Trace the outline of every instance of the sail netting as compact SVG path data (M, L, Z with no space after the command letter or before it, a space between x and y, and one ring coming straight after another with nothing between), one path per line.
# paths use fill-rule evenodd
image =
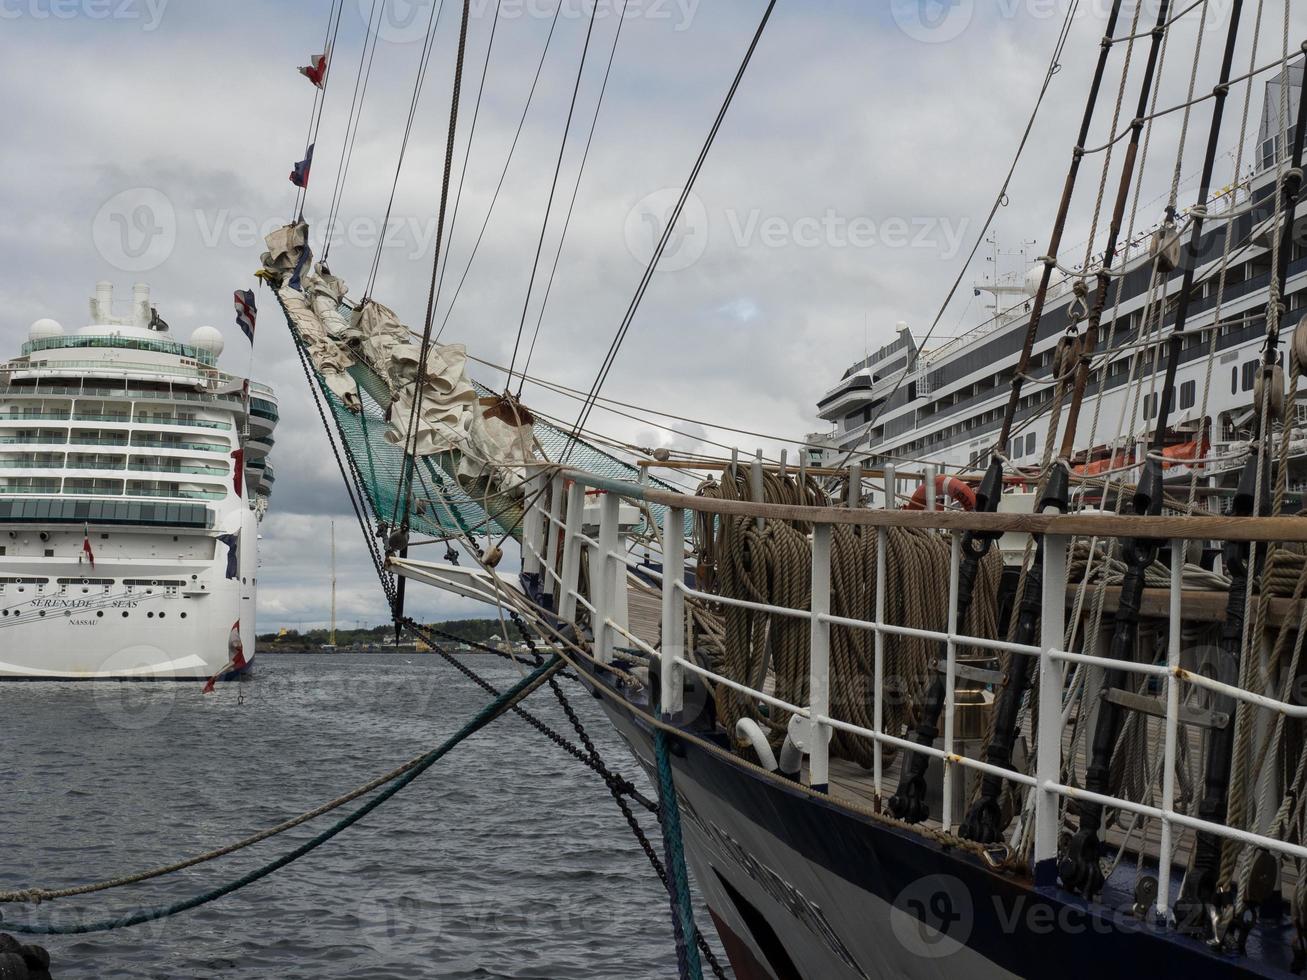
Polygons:
M412 479L414 503L408 510L409 525L413 531L441 538L488 533L521 538L521 496L497 491L472 494L452 475L456 468L450 453L420 456ZM307 358L313 377L357 474L377 522L393 525L405 512L399 495L405 456L403 447L384 438L390 426L385 407L370 395L366 386L357 385L358 409L353 409L329 386L311 358ZM537 417L531 427L541 463L561 461L566 453L566 465L614 480L640 482L640 468ZM657 534L667 509L657 504L647 506L636 534ZM488 397L494 393L483 385L473 382L479 396ZM650 477L648 483L661 489L674 490L669 484Z

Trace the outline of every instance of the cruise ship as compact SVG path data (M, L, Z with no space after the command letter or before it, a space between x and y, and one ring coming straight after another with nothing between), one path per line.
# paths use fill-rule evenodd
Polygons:
M254 661L258 529L276 476L268 463L278 412L272 389L217 369L224 342L218 329L200 325L185 342L177 340L152 304L148 285L135 284L126 315L116 315L112 283L100 282L90 303L90 325L69 331L51 318L35 321L19 356L0 366L0 678L31 680L201 680L247 673Z
M856 450L859 458L935 461L941 470L976 472L983 468L1002 420L1043 268L1041 263L1030 269L994 277L974 287L992 300L993 315L970 331L930 350L900 321L892 341L852 364L818 402L816 414L832 428L811 435L810 461L832 465ZM1184 458L1208 457L1198 476L1215 485L1234 481L1239 466L1220 462L1247 443L1251 430L1256 374L1266 330L1266 292L1273 274L1270 238L1277 153L1283 150L1276 128L1280 106L1280 79L1267 83L1253 173L1213 194L1198 259L1197 280L1202 284L1190 307L1189 326L1177 373L1177 401L1168 432L1168 478L1190 477ZM1157 417L1165 353L1152 360L1149 349L1135 342L1165 336L1182 277L1167 277L1167 323L1146 322L1155 236L1162 228L1137 231L1119 262L1125 276L1112 287L1094 360L1111 356L1106 372L1096 373L1087 393L1073 461L1081 474L1142 462L1152 432L1148 422ZM1013 467L1039 467L1055 392L1053 363L1057 345L1074 321L1076 298L1071 277L1057 272L1040 320L1027 387L1015 414L1016 431L1006 448ZM1286 327L1292 327L1307 311L1307 253L1301 233L1295 235L1286 288ZM1288 69L1294 111L1302 88L1303 65ZM1216 275L1227 247L1227 230L1234 223L1223 292ZM1291 484L1304 481L1303 447L1296 447ZM1301 392L1296 410L1299 423L1307 417L1307 392ZM1280 361L1284 365L1290 330L1282 331ZM1129 428L1121 420L1141 420Z

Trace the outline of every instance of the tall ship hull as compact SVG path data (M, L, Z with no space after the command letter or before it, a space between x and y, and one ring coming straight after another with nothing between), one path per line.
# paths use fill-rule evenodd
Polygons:
M0 680L199 680L248 672L254 661L258 529L275 476L267 462L278 412L271 390L217 370L222 337L214 328L200 327L186 344L177 342L150 303L147 287L136 287L129 316L114 316L111 285L102 282L91 304L92 325L68 335L54 320L37 321L21 356L0 366L0 637Z

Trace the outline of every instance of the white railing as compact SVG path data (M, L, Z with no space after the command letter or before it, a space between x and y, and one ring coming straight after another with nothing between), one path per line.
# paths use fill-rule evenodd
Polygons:
M561 620L576 623L578 606L590 612L595 661L611 664L620 645L645 652L659 672L662 717L675 722L683 710L683 681L686 671L806 720L810 786L825 791L830 781L829 739L835 731L870 739L873 745L873 785L878 800L885 792L884 745L940 759L944 770L941 822L946 833L956 829L961 802L953 796L953 766L996 775L1034 790L1034 864L1046 867L1057 858L1061 798L1085 800L1161 821L1159 868L1172 868L1175 827L1202 831L1298 858L1307 858L1307 848L1181 813L1175 810L1175 771L1183 683L1295 718L1307 718L1307 708L1193 673L1180 666L1185 540L1305 540L1307 529L1297 518L1140 518L1105 515L1025 515L798 507L742 503L683 496L575 471L532 477L523 537L524 572L538 575ZM1077 663L1166 679L1161 806L1154 807L1069 786L1062 782L1062 735L1068 667ZM1067 555L1073 535L1171 540L1167 664L1124 662L1063 649L1068 586ZM795 609L706 592L685 584L685 511L811 522L811 608ZM810 621L809 704L796 705L700 666L687 652L687 598ZM1032 775L1006 769L958 753L954 725L959 645L1037 658L1038 748ZM1040 643L1036 646L960 634L957 613L962 536L967 530L1043 533L1045 546ZM942 631L886 623L886 558L889 526L934 526L950 536L949 617ZM944 721L941 746L924 746L884 730L885 636L909 637L939 642L946 648ZM634 634L625 621L625 591L635 560L623 547L622 499L667 506L661 537L661 652ZM878 543L874 618L866 621L830 613L832 526L838 523L875 527ZM874 636L873 729L831 716L830 626L870 631ZM597 539L584 533L587 489L600 495ZM1158 874L1157 911L1164 916L1170 907L1170 874ZM581 548L590 550L590 589L584 595L579 585ZM895 500L895 473L888 469L883 474L886 500ZM935 482L930 472L923 474L927 487Z

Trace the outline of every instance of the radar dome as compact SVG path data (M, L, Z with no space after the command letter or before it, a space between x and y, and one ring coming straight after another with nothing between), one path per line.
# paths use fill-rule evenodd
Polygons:
M29 329L29 340L34 341L44 340L62 336L64 331L60 323L52 319L42 318L32 323Z
M191 346L209 353L215 358L220 356L224 348L225 344L222 334L212 326L201 326L194 331L190 340Z

